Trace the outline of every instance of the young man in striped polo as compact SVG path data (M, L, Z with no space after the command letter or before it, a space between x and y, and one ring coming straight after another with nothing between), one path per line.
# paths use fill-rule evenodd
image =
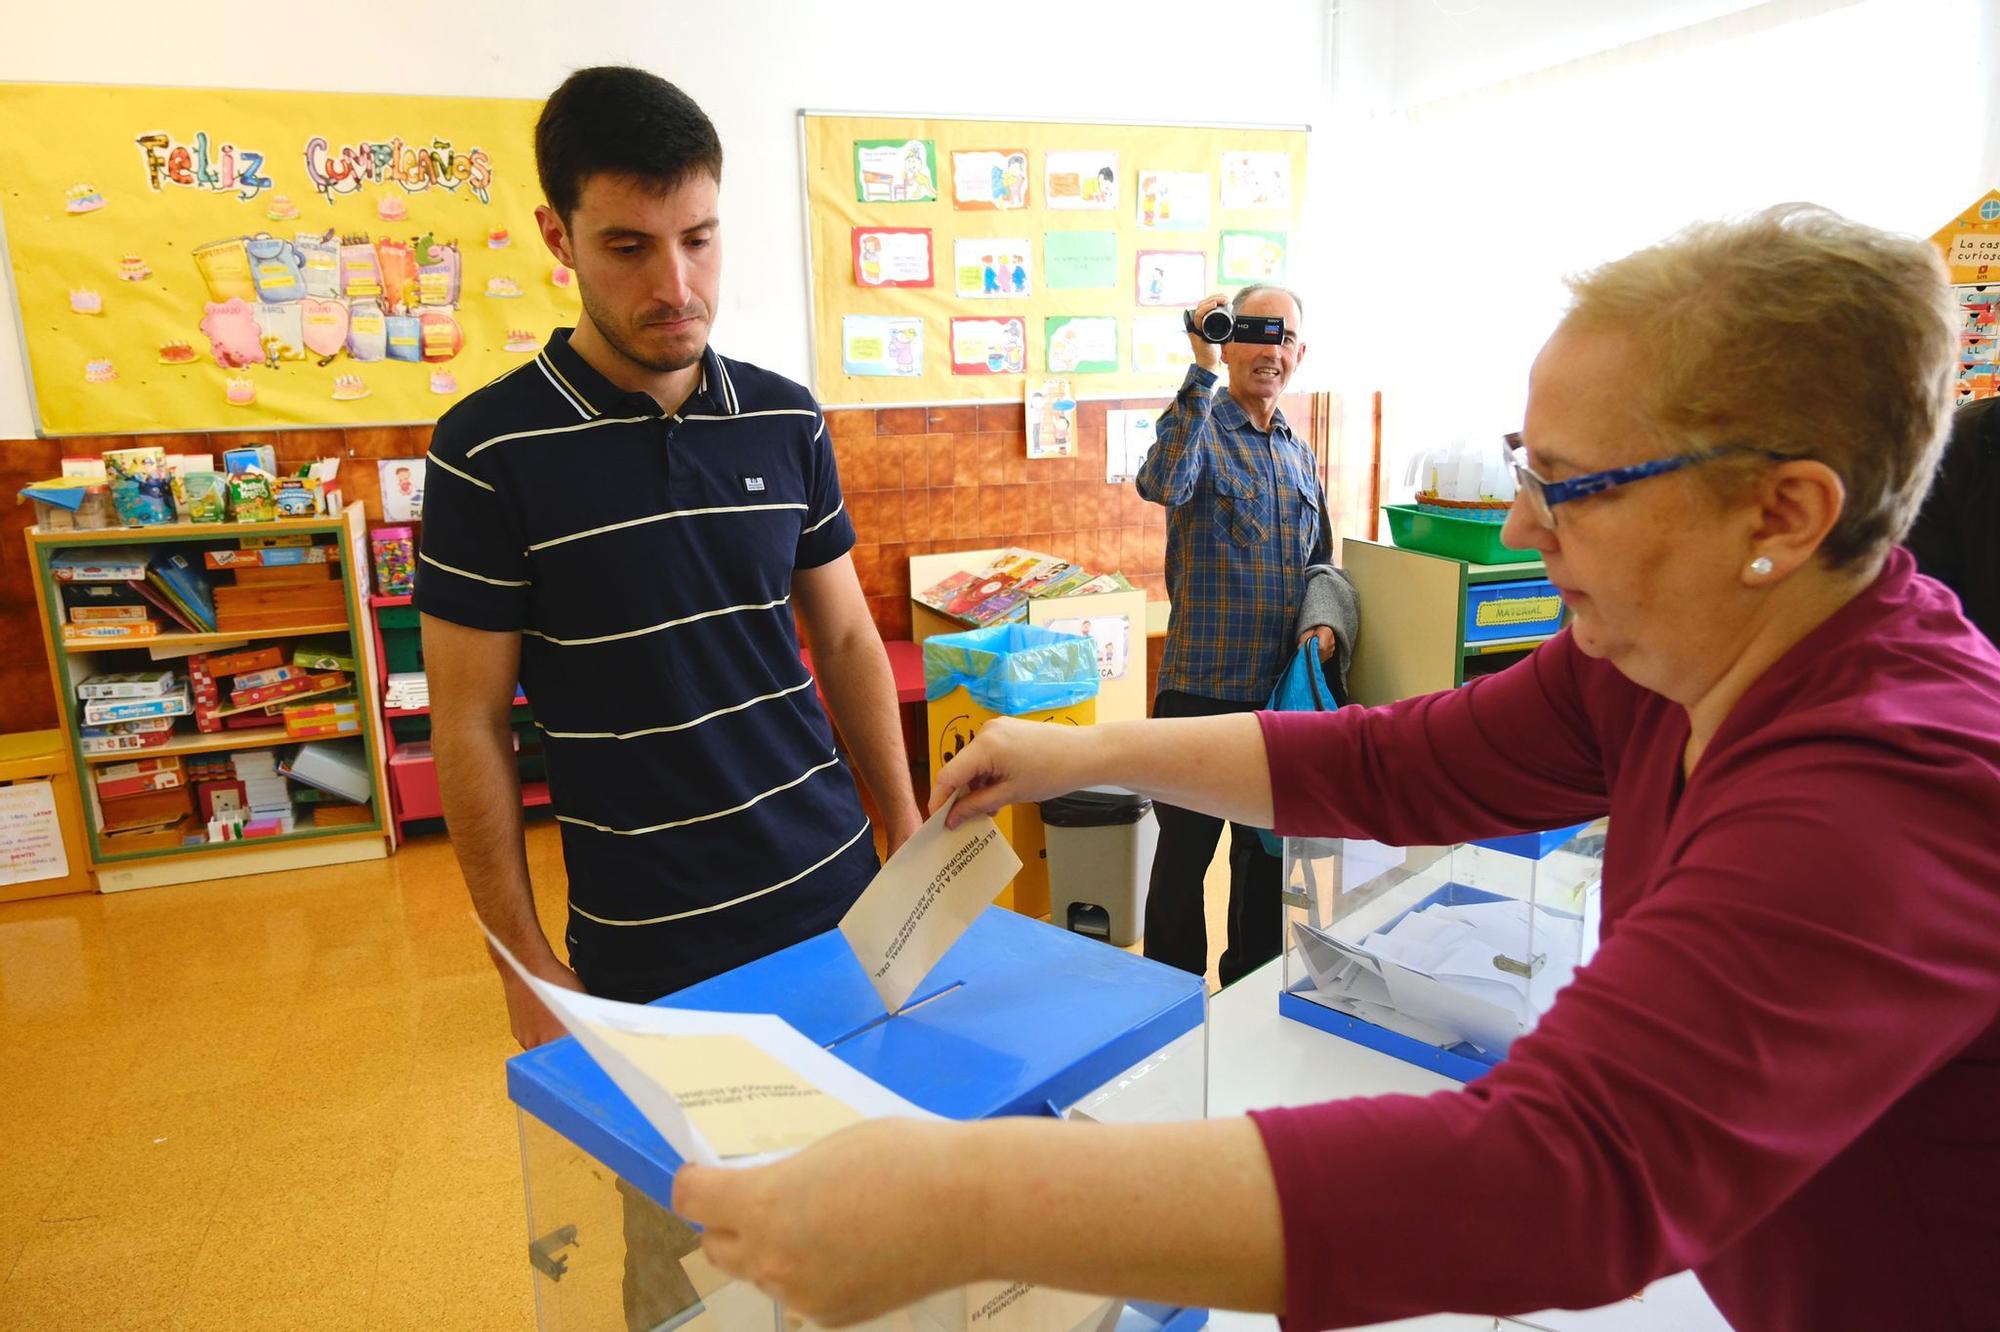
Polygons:
M907 771L890 669L847 552L854 543L824 419L807 389L709 347L720 279L719 142L707 116L674 85L636 68L581 69L550 96L536 127L537 162L547 203L536 214L548 249L575 273L584 309L575 329L556 329L542 354L453 407L434 431L418 586L440 788L455 850L482 921L543 979L624 1000L647 1001L833 926L877 868L873 837L796 641L794 608L807 631L824 695L897 846L921 822ZM567 966L536 921L508 720L518 679L543 734L568 879ZM504 967L500 972L514 1035L525 1048L561 1034L552 1017Z

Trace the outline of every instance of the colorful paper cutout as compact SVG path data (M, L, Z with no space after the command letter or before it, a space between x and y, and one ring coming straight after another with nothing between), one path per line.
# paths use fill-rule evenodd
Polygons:
M953 206L961 210L1003 210L1024 208L1028 202L1028 154L1024 147L952 152Z
M1286 233L1277 231L1255 231L1225 230L1220 233L1219 280L1224 286L1264 282L1281 284L1285 279L1287 239Z
M864 287L930 287L934 285L931 231L925 228L854 227L851 232L852 253L855 283Z
M1200 302L1207 293L1207 255L1200 251L1172 251L1140 250L1136 258L1136 297L1138 305L1150 307L1190 307Z
M1017 374L1024 371L1025 322L1021 317L999 319L950 319L951 370L955 374L978 375Z
M846 374L873 377L907 377L922 374L924 359L924 323L920 318L891 316L847 315L842 320L842 366Z
M1056 373L1115 373L1119 368L1118 345L1118 319L1106 316L1050 316L1045 321L1045 364L1049 371Z
M937 199L935 143L927 139L854 140L854 173L857 202L927 202Z
M1118 285L1116 258L1118 247L1117 234L1111 231L1050 231L1044 233L1044 272L1048 290L1078 290L1111 289Z
M1030 242L1024 237L975 237L957 239L954 243L955 290L959 297L977 299L1003 299L1030 296L1032 291Z
M1118 196L1118 154L1114 151L1049 151L1044 158L1045 176L1044 203L1047 208L1059 211L1110 210L1116 208Z

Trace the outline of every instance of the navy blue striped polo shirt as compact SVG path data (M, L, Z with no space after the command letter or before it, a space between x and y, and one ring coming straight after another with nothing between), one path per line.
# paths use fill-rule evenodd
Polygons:
M415 603L423 613L480 630L521 633L521 680L544 738L569 883L570 962L593 991L633 999L665 993L834 926L878 865L870 829L800 653L791 603L792 572L836 560L854 545L824 419L808 390L775 374L704 351L700 389L673 415L648 395L619 389L587 365L559 329L539 356L465 399L438 422L431 444Z

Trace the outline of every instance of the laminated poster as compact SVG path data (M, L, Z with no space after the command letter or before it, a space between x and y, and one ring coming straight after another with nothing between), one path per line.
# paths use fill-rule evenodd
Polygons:
M1111 231L1052 231L1043 233L1045 282L1049 290L1088 290L1113 289L1118 285L1117 258L1118 246L1116 233Z
M1210 207L1210 179L1207 173L1142 171L1139 176L1137 208L1138 225L1143 229L1204 230L1209 227Z
M973 151L956 151L952 153L953 206L961 210L1003 210L1024 208L1028 202L1028 154L1026 149L1011 148Z
M1026 238L976 237L955 239L954 246L955 289L958 297L978 299L1009 299L1032 296L1031 264L1032 260L1030 243Z
M1275 152L1223 152L1222 157L1222 203L1224 208L1286 210L1291 207L1290 163L1287 154Z
M1116 372L1119 368L1117 318L1104 316L1051 316L1045 320L1046 350L1045 365L1049 371L1059 374L1080 373L1091 374Z
M855 283L862 287L930 287L934 285L931 231L924 228L856 227L850 232Z
M425 477L426 461L422 458L379 459L377 463L383 521L391 523L421 522Z
M1021 317L999 319L952 318L950 324L952 370L954 374L979 375L1017 374L1024 371L1025 322Z
M929 202L939 198L936 182L936 155L934 143L926 139L854 140L854 163L856 198L860 202L887 203Z
M1077 406L1067 379L1052 378L1030 381L1026 389L1025 406L1028 459L1075 456L1077 435Z
M1138 473L1155 440L1159 412L1155 410L1112 410L1107 412L1106 483L1120 483L1132 480Z
M1219 281L1224 285L1240 285L1265 282L1282 283L1285 277L1287 238L1285 232L1225 230L1220 233L1220 258Z
M1140 250L1137 255L1135 279L1138 305L1143 306L1191 307L1199 303L1207 291L1207 255L1201 251L1176 251Z
M842 364L844 372L850 375L870 377L900 377L921 375L924 362L924 322L918 317L847 315L842 319Z
M1048 209L1061 211L1108 211L1116 208L1118 199L1118 154L1114 151L1049 151L1044 158L1045 176L1044 204Z
M1176 375L1184 373L1192 358L1189 337L1179 316L1154 316L1142 315L1134 317L1132 337L1133 345L1132 370L1145 374Z

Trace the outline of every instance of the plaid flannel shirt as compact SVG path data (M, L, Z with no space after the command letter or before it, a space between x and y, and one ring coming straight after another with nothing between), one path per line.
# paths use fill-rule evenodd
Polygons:
M1169 508L1166 573L1173 614L1157 687L1218 700L1264 702L1296 647L1295 622L1305 587L1305 568L1330 559L1323 498L1310 450L1294 436L1280 411L1263 433L1228 392L1214 393L1217 375L1195 364L1157 426L1156 441L1135 479L1141 497Z

